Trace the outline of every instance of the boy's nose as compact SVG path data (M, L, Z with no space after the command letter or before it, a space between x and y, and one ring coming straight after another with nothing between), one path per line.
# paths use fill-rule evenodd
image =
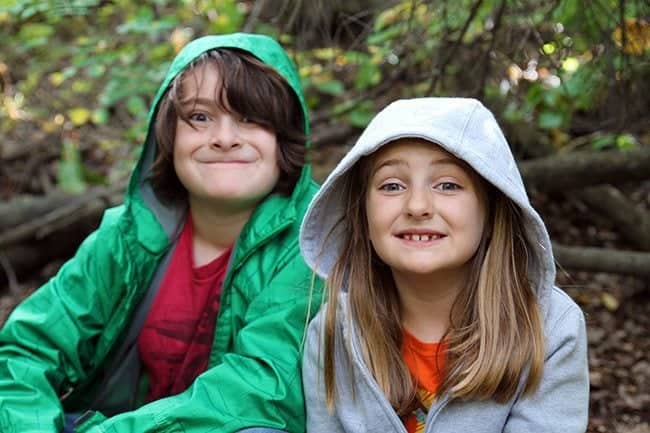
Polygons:
M433 212L433 203L432 190L413 189L407 198L406 207L407 213L414 218L430 218Z
M210 135L211 146L219 148L222 150L228 150L240 145L239 130L237 122L232 116L227 115L221 117L217 123L216 121L211 130L211 137Z

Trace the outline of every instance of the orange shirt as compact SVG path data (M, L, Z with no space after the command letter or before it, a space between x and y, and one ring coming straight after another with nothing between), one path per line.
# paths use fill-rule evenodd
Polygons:
M408 433L423 432L428 411L435 397L440 383L441 375L444 365L444 355L445 350L444 343L429 343L421 342L405 330L403 330L404 342L402 352L405 362L412 375L416 380L418 385L418 393L421 401L426 410L418 409L411 415L404 420L405 427Z

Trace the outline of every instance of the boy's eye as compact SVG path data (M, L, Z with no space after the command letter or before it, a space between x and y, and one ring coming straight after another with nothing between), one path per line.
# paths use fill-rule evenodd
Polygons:
M442 191L453 191L457 190L461 188L458 184L451 182L441 182L434 187Z
M238 123L244 124L250 126L257 126L261 125L259 122L252 118L244 116L240 116L238 120L240 122Z
M390 192L394 192L403 190L404 188L401 184L394 182L389 182L391 183L386 183L380 186L379 190Z

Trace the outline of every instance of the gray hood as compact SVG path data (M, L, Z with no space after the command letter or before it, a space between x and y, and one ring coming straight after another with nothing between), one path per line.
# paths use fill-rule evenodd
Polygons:
M341 251L347 228L347 224L336 224L346 213L342 200L342 189L350 170L360 158L373 153L386 144L401 138L420 138L436 143L453 155L469 164L478 173L516 203L523 211L530 254L529 265L529 277L543 311L547 309L548 300L555 278L555 268L549 236L544 224L537 212L531 206L514 158L507 142L492 113L477 100L465 98L419 98L395 101L382 110L369 124L354 146L330 174L311 203L302 224L300 238L300 248L307 264L321 277L326 279Z

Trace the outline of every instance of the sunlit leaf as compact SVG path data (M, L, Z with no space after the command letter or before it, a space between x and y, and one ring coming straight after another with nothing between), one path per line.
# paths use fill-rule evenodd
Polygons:
M83 125L89 121L91 116L91 111L85 108L79 107L67 111L68 116L74 125L79 126Z
M603 305L607 309L610 311L615 311L619 308L620 304L620 301L615 297L611 294L606 292L601 294L601 301Z
M622 134L616 137L616 146L621 150L630 150L634 149L638 145L638 141L633 135L629 134Z
M65 80L66 79L65 75L61 72L55 72L51 74L50 74L48 78L50 82L53 86L57 87L62 84Z
M570 72L574 72L579 69L580 63L578 59L574 57L570 57L565 59L562 63L562 67L565 71Z
M554 53L556 49L556 47L555 43L551 42L552 43L547 43L542 46L542 49L545 54L549 55Z
M638 19L627 19L624 21L625 35L625 46L623 50L626 54L638 56L643 55L646 50L650 50L650 22L644 19ZM616 43L620 48L623 44L623 30L620 25L615 29L613 37Z

